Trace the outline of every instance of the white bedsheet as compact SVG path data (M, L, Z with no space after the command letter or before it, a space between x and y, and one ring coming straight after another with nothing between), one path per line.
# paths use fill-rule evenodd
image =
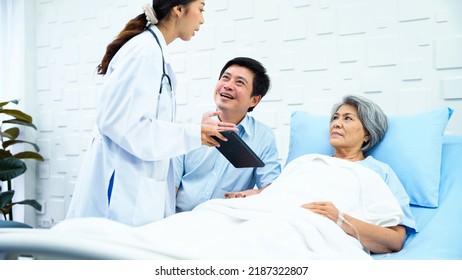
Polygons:
M357 218L382 226L396 225L404 217L398 203L380 177L372 171L355 163L320 155L305 155L291 162L276 181L259 195L235 199L214 199L200 205L190 212L184 212L145 226L133 228L100 218L73 219L64 221L55 226L51 231L93 236L104 242L115 242L129 246L136 246L154 254L176 259L370 259L369 255L365 253L357 240L347 235L332 221L300 207L300 205L313 201L331 201L341 210Z

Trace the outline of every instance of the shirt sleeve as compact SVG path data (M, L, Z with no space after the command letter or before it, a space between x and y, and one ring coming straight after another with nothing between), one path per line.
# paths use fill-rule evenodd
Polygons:
M176 187L179 187L181 182L184 170L184 161L185 155L181 155L181 156L174 157L172 160L173 170L174 168L174 183Z
M261 158L265 165L265 166L260 168L256 168L256 185L258 188L262 188L270 184L280 175L281 171L281 167L280 163L278 159L278 154L275 137L273 132L270 130L264 135L260 138L266 140L262 143L263 147L263 150L261 154Z

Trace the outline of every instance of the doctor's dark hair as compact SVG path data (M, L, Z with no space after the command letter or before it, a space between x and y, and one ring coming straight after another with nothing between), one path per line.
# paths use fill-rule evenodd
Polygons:
M97 67L97 73L101 75L106 74L109 64L112 59L119 49L127 42L132 38L137 35L143 32L146 28L148 22L144 13L142 13L137 16L129 21L124 28L112 42L107 46L105 54L101 62ZM181 5L186 6L192 2L198 1L196 0L153 0L152 5L155 11L157 18L159 22L167 16L172 8L176 7Z
M265 67L258 61L254 59L246 57L237 57L232 59L225 64L220 73L219 80L223 74L230 66L237 65L248 69L254 74L253 85L251 96L259 96L264 97L268 91L270 87L270 79L268 75ZM252 112L255 106L249 108L247 112Z
M332 109L331 116L331 121L334 114L338 111L341 106L346 105L350 105L356 108L358 112L358 117L367 133L370 137L369 141L363 143L361 150L365 154L373 148L377 144L383 139L388 128L388 123L386 114L382 110L378 105L367 99L363 97L350 95L344 97L341 103L336 104Z

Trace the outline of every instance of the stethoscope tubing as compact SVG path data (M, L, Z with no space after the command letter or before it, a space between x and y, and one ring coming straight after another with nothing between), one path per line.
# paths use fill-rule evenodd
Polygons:
M176 111L176 107L175 96L171 80L165 69L165 61L163 53L163 50L158 38L154 32L148 27L147 30L152 34L160 48L162 56L162 65L163 73L161 77L161 79L159 91L157 101L156 115L156 119L158 119L159 115L159 110L164 82L164 80L166 77L168 86L167 90L169 91L171 107L171 122L175 122Z

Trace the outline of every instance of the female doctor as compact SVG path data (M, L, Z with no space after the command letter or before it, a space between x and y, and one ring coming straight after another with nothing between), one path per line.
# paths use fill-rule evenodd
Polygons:
M175 192L170 158L180 155L199 147L203 144L209 146L219 146L212 136L227 140L219 131L228 130L237 130L233 124L214 121L211 117L218 116L220 112L207 113L202 116L202 123L175 123L175 75L168 62L166 46L177 38L188 42L204 21L203 13L205 4L205 0L154 0L152 5L144 6L144 13L129 21L115 40L107 46L106 53L98 67L98 74L107 75L99 99L93 140L83 163L70 205L67 218L83 217L104 217L133 226L140 226L167 217L175 212Z

